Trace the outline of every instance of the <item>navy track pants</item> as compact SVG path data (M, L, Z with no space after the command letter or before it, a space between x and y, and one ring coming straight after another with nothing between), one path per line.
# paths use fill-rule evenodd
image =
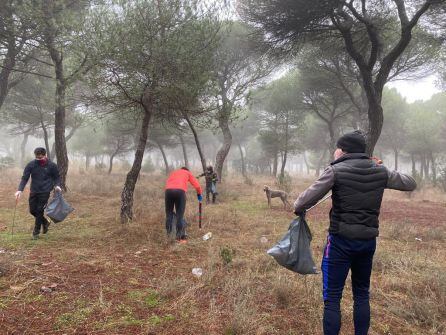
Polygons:
M376 239L366 240L352 240L344 238L338 235L328 235L327 242L324 251L321 268L323 276L323 288L324 310L323 323L324 335L338 335L341 327L341 317L340 304L345 283L349 270L351 270L352 289L354 301L353 315L354 319L355 335L367 335L370 324L370 313L369 294L370 280L373 258L376 247Z

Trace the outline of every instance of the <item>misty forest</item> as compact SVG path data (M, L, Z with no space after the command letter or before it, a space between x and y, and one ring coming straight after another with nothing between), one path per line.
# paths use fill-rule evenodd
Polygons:
M446 177L446 1L437 0L1 0L0 9L0 334L309 334L338 334L328 328L324 262L327 255L327 228L333 233L334 222L359 215L352 198L361 203L361 215L379 215L379 233L370 282L370 329L356 334L446 334L446 321ZM371 203L372 194L357 167L348 170L363 182L357 194L338 169L339 151L345 158L360 153L365 161L416 183L416 190L390 185L376 210ZM317 269L315 274L300 274L280 266L268 251L286 234L291 222L308 224L309 250ZM358 332L356 277L353 273L346 279L341 307L343 335ZM332 200L322 195L299 210L307 188L329 171L333 171ZM341 141L353 133L363 139L364 150L348 152ZM51 217L56 202L69 209L61 220ZM168 192L181 190L181 201ZM183 176L190 189L179 186Z

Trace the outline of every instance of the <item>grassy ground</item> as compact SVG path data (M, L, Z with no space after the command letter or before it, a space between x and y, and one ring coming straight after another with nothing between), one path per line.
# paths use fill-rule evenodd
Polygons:
M262 186L273 181L258 178L251 186L233 178L221 188L220 204L204 206L204 227L199 231L197 224L197 205L193 192L189 196L186 219L189 223L190 242L186 245L177 245L164 238L163 178L144 175L140 178L136 192L135 207L136 221L124 227L117 222L120 190L124 175L71 175L71 191L66 197L76 209L66 222L52 225L49 234L36 241L30 240L33 221L27 210L27 202L25 198L18 204L14 235L10 234L14 204L12 197L20 171L2 172L0 198L0 334L309 334L321 334L321 275L301 276L281 268L265 253L285 232L293 215L283 211L276 201L272 209L267 208ZM408 197L392 192L386 194L381 217L382 225L372 278L371 300L373 317L370 334L445 334L446 330L446 248L446 197L435 192L423 191ZM314 238L312 246L315 258L320 264L328 222L327 216L330 204L326 203L310 213L308 219ZM351 290L347 283L343 301L343 334L353 334ZM295 180L293 195L304 189L311 180ZM190 273L193 267L202 267L205 273L198 280ZM214 234L211 240L204 242L201 238L208 230ZM42 286L53 286L53 292L41 292ZM267 237L268 243L261 243L261 237Z

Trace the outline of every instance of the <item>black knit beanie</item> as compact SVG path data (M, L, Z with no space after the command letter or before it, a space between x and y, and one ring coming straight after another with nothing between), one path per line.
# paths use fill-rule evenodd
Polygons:
M361 131L358 130L345 134L338 139L337 143L337 147L343 150L344 152L349 153L364 153L366 150L366 142L364 134Z
M38 147L34 150L34 154L37 155L46 155L46 149L42 147Z

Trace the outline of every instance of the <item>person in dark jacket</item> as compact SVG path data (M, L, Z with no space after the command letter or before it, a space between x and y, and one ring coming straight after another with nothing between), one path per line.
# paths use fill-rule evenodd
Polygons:
M216 185L218 181L218 177L216 172L214 172L213 167L209 165L206 169L207 170L196 178L199 178L204 176L205 177L206 189L206 202L209 203L210 201L210 196L212 193L212 203L214 203L215 205L216 199L217 194L218 196Z
M339 334L341 323L340 303L345 282L349 271L351 271L352 289L354 302L353 315L355 331L355 335L367 335L370 324L370 315L369 292L372 263L376 247L376 238L379 233L379 214L385 188L406 191L413 191L416 187L416 183L412 177L396 171L391 171L380 162L365 155L366 143L364 136L359 130L346 134L339 138L334 156L335 160L327 167L318 180L300 195L294 204L296 215L299 215L322 199L331 189L332 193L332 208L330 212L330 226L321 267L323 279L323 295L324 305L323 328L325 335Z
M30 177L31 177L31 182L29 202L30 213L35 217L35 226L33 232L33 239L37 239L39 236L41 228L44 235L48 232L49 222L44 216L44 210L47 204L51 192L54 188L57 192L61 192L59 171L57 165L49 160L46 155L46 151L43 147L34 149L35 159L26 165L18 190L15 194L16 200L18 201Z

